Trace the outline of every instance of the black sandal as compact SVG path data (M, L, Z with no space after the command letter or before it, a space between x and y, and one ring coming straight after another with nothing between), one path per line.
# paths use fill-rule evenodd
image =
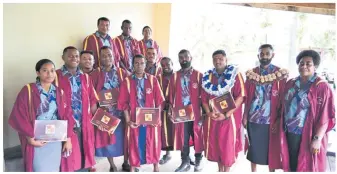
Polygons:
M162 165L167 163L171 158L171 156L169 155L163 155L163 157L164 158L160 159L159 164Z
M130 164L126 163L123 163L122 166L122 170L128 172L130 172L131 168ZM139 169L137 168L135 168L135 172L139 172Z

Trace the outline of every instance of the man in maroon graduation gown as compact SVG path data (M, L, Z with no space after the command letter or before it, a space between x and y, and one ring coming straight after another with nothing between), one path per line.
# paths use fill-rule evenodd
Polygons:
M152 48L147 48L146 57L147 61L146 65L145 72L150 74L156 76L160 75L162 73L162 69L160 65L158 64L160 63L156 63L158 58L157 53L157 52L154 48L150 47Z
M250 142L247 158L251 163L251 168L252 172L256 172L256 164L263 165L268 165L271 172L281 168L280 149L280 145L281 145L279 133L280 119L279 115L280 109L280 94L283 90L286 80L286 79L279 81L276 80L269 84L263 85L255 83L247 78L245 85L247 92L247 99L245 102L245 109L242 122L248 133ZM261 66L253 68L253 72L254 72L262 76L273 73L280 70L280 68L271 64L271 62L274 56L274 52L273 47L269 44L260 45L258 57ZM268 114L265 110L270 111ZM261 105L258 105L259 101Z
M137 54L140 54L140 50L139 48L138 41L131 36L132 27L132 23L128 20L124 20L122 23L121 30L122 28L122 33L121 35L116 37L113 41L116 46L119 56L115 58L120 58L115 62L119 62L119 66L125 70L130 74L132 74L133 70L132 61L133 57Z
M94 54L94 69L101 66L100 60L99 57L99 49L103 46L108 46L112 48L113 52L117 66L119 66L118 63L119 56L115 46L113 40L108 33L110 27L110 23L109 19L105 17L100 17L97 22L97 26L98 30L94 33L86 37L83 42L83 50L89 50L93 52Z
M234 85L229 89L235 102L236 108L231 110L226 113L217 113L209 108L209 101L217 96L209 91L206 87L208 85L202 85L203 89L201 97L203 105L207 115L207 117L204 123L205 156L208 160L218 162L219 172L229 172L231 166L235 163L236 157L236 151L235 151L237 140L237 129L236 119L242 120L242 106L245 96L244 82L242 76L238 70L238 68L232 65L228 65L225 50L217 50L212 54L213 59L214 69L210 71L209 76L203 77L203 84L205 80L209 80L211 84L216 85L218 91L220 82L222 87L229 85ZM222 86L225 78L226 80L225 85Z
M162 146L162 150L166 150L166 153L159 162L160 165L167 163L171 158L170 151L174 150L173 149L172 127L173 125L167 114L167 112L169 108L169 104L167 99L168 95L168 90L167 90L169 82L169 80L171 77L173 73L173 63L171 59L167 57L163 57L160 63L163 70L162 74L158 75L157 78L158 80L166 100L163 111L161 114L161 118L162 122L161 131L162 132L161 136Z
M136 55L132 60L135 70L133 75L127 77L121 84L120 93L118 101L118 109L123 110L128 126L126 135L128 139L129 153L129 159L131 167L131 172L134 172L135 167L138 167L143 164L154 164L154 172L159 172L158 164L161 150L160 131L160 122L155 125L149 125L145 126L136 124L136 107L141 107L160 108L165 98L164 97L159 84L157 78L144 72L146 61L142 55Z
M88 74L82 72L79 67L79 51L75 47L69 46L64 49L62 57L65 63L61 68L56 71L55 85L59 87L64 91L67 98L67 102L72 108L76 124L75 125L74 132L77 134L78 142L74 142L72 137L73 146L77 145L78 148L73 148L74 162L73 166L75 170L80 171L88 171L88 167L89 168L95 165L94 152L94 128L91 121L93 115L97 109L97 105L98 97L93 87L91 79Z
M181 150L182 164L174 171L179 172L188 171L190 168L190 161L189 154L190 150L189 141L191 136L194 141L195 157L196 158L194 171L198 172L202 170L201 164L203 147L202 127L201 126L203 119L202 120L201 98L200 100L201 88L202 74L191 66L192 56L188 50L181 50L178 55L179 57L179 62L181 66L181 70L178 71L173 74L170 79L170 83L168 89L168 99L171 107L183 107L187 106L191 104L193 109L195 120L190 122L178 123L173 124L173 140L174 138L173 146L174 150Z

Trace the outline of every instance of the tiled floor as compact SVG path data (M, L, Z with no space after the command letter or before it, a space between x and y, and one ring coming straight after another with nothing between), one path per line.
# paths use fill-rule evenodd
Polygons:
M179 166L181 162L180 157L180 152L176 151L176 152L171 152L172 158L169 162L164 165L160 165L160 172L174 172L175 169ZM231 171L236 172L250 172L250 163L247 159L246 161L246 156L242 153L241 152L237 160L237 161L231 169ZM109 164L106 158L97 158L97 163L96 167L98 172L108 172L109 170ZM203 164L204 168L203 172L217 172L218 168L217 163L207 161L204 157L203 160ZM153 171L153 165L142 165L140 169L141 172L149 172ZM121 166L123 162L123 157L118 157L120 158L116 158L115 162L117 166L119 171L121 171ZM261 172L267 172L269 171L267 166L258 166L258 171ZM194 170L193 166L192 166L189 172L193 172ZM164 154L164 152L161 153Z

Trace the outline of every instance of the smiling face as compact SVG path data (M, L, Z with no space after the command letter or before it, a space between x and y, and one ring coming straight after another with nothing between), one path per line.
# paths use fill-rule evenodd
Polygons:
M68 49L64 54L62 57L62 58L64 61L66 66L70 68L77 68L79 64L80 61L79 56L79 51L75 49Z
M160 63L161 63L161 66L163 70L163 72L167 74L168 73L172 72L173 69L172 68L173 64L171 60L169 59L162 59Z
M80 64L81 68L92 69L94 64L94 57L89 53L85 53L81 55L80 58Z
M309 77L313 75L314 75L316 68L313 61L313 58L308 56L303 57L299 62L298 67L299 72L301 77Z
M42 83L52 83L55 79L56 71L55 73L55 68L54 64L50 63L46 63L42 65L39 71L36 72L37 75Z
M215 68L215 69L219 70L220 69L225 69L225 68L227 64L227 58L222 54L217 54L213 56L213 64Z

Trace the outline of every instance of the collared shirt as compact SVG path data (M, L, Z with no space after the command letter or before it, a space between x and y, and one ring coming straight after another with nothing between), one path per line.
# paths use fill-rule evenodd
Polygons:
M38 90L40 94L40 98L41 102L39 108L38 106L37 115L37 120L57 120L58 118L57 113L56 94L56 89L54 85L52 83L51 85L48 91L48 92L43 89L39 80L36 83Z
M260 124L270 124L271 99L272 85L273 84L265 84L261 85L257 85L255 91L255 93L249 113L249 122ZM260 75L264 76L272 73L276 71L276 67L274 65L270 64L266 69L264 69L260 67Z
M117 73L117 68L114 66L113 66L110 71L106 71L104 67L101 68L102 70L105 74L105 79L104 83L103 90L108 90L114 88L118 88L120 84L119 83Z
M184 106L186 106L190 104L191 104L189 89L190 78L193 72L193 68L192 67L186 72L185 73L182 69L178 71L182 72L181 73L181 79L180 77L181 82L182 96L182 102Z
M127 68L131 69L133 68L132 63L133 55L134 57L132 50L132 45L131 47L132 41L132 37L130 36L126 36L122 35L122 39L125 41L124 44L127 54L128 58L130 63L129 62L129 67Z
M117 73L117 68L114 66L113 66L110 71L105 71L107 70L103 67L101 67L102 70L105 74L105 78L103 88L102 90L108 90L114 88L119 88L120 82L119 84ZM122 117L122 112L117 110L117 105L113 105L113 106L108 108L109 113L113 115L118 117Z
M156 75L155 72L156 74L157 64L154 64L150 69L146 68L146 72L152 75Z
M138 106L143 107L145 107L145 95L144 91L145 85L145 79L147 79L148 78L146 74L144 74L144 77L140 78L136 77L136 76L134 73L132 76L132 79L137 81L137 100Z
M110 48L111 44L110 46L110 41L111 37L107 34L105 38L98 32L100 31L96 31L95 35L99 38L100 38L101 42L102 40L103 46L109 46Z
M82 122L82 98L81 81L80 77L83 73L78 67L75 75L72 75L68 70L64 64L61 69L63 76L68 76L69 80L71 84L72 95L71 98L72 104L71 104L73 112L73 115L75 119L76 123L77 126L80 127Z
M145 41L146 48L151 48L153 45L153 40L151 39Z
M315 81L317 77L316 73L308 80L307 84L300 88L300 77L296 78L294 87L290 88L287 92L285 96L285 112L286 114L284 122L285 130L292 133L297 134L302 134L302 132L307 115L308 111L310 108L310 104L308 98L308 94L310 87Z

